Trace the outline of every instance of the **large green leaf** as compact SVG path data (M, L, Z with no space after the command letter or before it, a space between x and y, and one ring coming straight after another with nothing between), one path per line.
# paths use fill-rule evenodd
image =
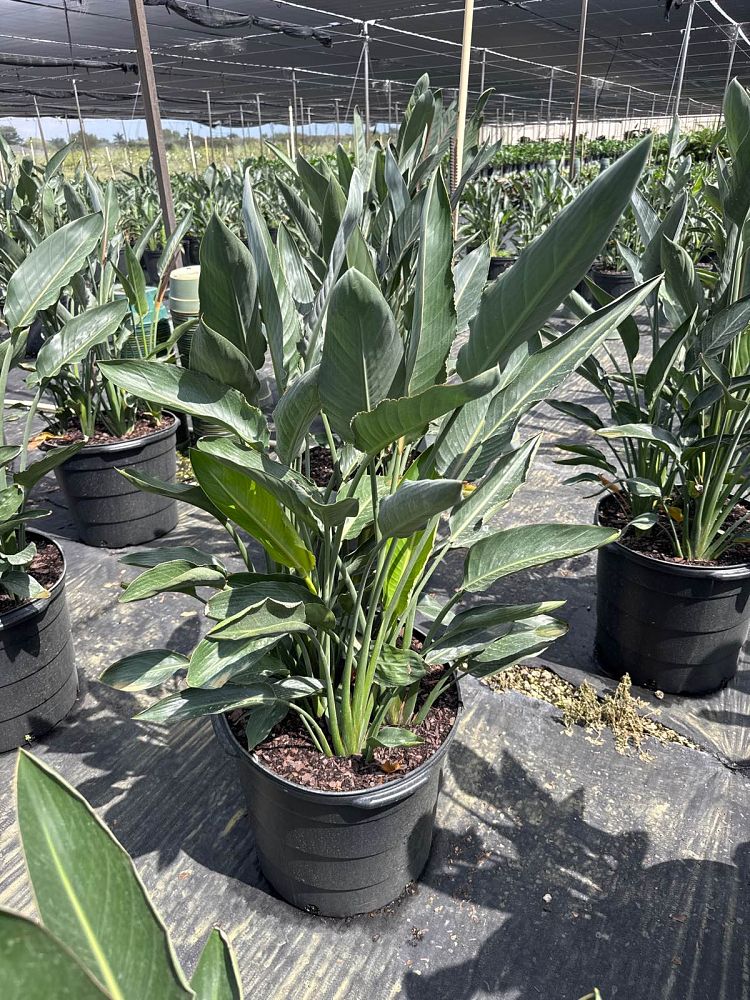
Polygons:
M31 754L20 751L17 768L18 821L28 870L40 916L46 928L63 942L115 1000L139 1000L157 996L162 1000L180 1000L191 996L174 955L165 929L153 908L129 856L78 793Z
M425 655L427 662L432 664L453 663L482 654L494 644L510 634L532 633L533 641L544 640L545 644L565 633L566 625L559 620L544 615L537 618L518 619L465 630L458 634L444 634L432 645Z
M282 721L289 711L288 706L284 701L260 705L252 708L248 711L245 726L245 736L248 750L252 750L266 738L276 724Z
M453 240L451 211L448 194L440 171L435 171L430 182L422 215L415 278L413 314L406 351L406 383L410 396L445 380L446 360L456 334L456 315L452 267Z
M724 115L726 126L726 140L732 159L731 175L728 181L725 208L727 214L740 229L744 226L750 207L750 186L747 181L750 174L750 96L744 86L736 78L730 82L724 97Z
M302 333L295 305L280 264L278 253L271 240L265 221L257 206L248 170L245 175L243 194L243 215L248 243L255 267L258 284L258 295L276 381L280 391L285 387L290 372L298 358L297 346Z
M260 384L255 368L243 350L208 325L205 316L195 325L190 347L189 368L193 371L203 373L218 383L238 390L248 403L257 400Z
M184 721L213 714L218 714L249 706L277 702L279 696L270 683L264 681L247 685L225 685L217 690L189 688L164 698L135 716L136 719L162 724Z
M45 998L64 1000L110 1000L112 995L104 992L65 946L41 926L18 914L0 908L0 981L3 985L3 995L9 1000L33 1000Z
M600 175L587 187L519 257L515 264L486 289L473 322L468 342L460 350L457 369L463 378L468 378L493 366L534 335L586 273L627 205L644 167L649 154L651 142L650 137L640 142Z
M214 928L207 939L191 981L191 986L195 993L196 1000L242 1000L243 996L238 968L230 945L219 928Z
M237 640L220 640L203 638L193 650L188 668L187 680L191 688L199 688L214 689L222 686L237 675L242 674L245 679L257 665L258 674L266 674L267 652L279 641L281 635L260 640L253 639ZM281 667L273 673L284 672Z
M131 654L118 660L106 669L100 676L100 681L120 690L131 691L141 691L160 686L178 670L187 668L189 660L185 656L167 649L153 649Z
M59 332L44 342L37 357L36 372L41 380L53 378L66 366L76 364L86 357L95 346L105 341L118 330L128 312L128 302L122 299L89 308L67 321Z
M14 482L22 486L28 491L46 474L81 450L85 446L82 440L65 446L52 448L40 459L30 465L24 470L15 474Z
M393 614L400 616L406 608L415 585L431 554L437 529L437 524L430 533L429 540L425 540L425 531L418 531L408 537L396 539L387 567L383 589L384 603L389 604L395 597L400 587L400 595L393 609ZM404 578L411 563L408 578Z
M396 491L382 500L378 514L378 525L384 538L405 538L424 528L432 517L452 507L461 500L462 482L457 480L440 479L436 480L403 481Z
M318 386L319 368L316 366L291 382L281 396L274 410L273 417L276 430L276 446L280 459L288 465L296 458L312 421L320 409Z
M355 446L365 453L375 454L402 437L408 441L414 440L422 435L430 422L491 391L498 383L500 372L496 369L491 369L468 381L432 386L415 395L392 399L385 399L370 411L356 414L352 421Z
M496 580L522 570L579 555L592 549L616 540L619 533L603 527L560 524L538 524L511 528L500 531L477 542L468 552L465 560L462 589L471 592L481 592Z
M371 409L391 394L403 362L403 349L390 308L378 288L357 270L349 269L337 282L330 299L327 327L319 373L319 392L322 406L334 429L347 441L352 441L351 420L357 413Z
M4 312L6 324L11 331L27 327L31 324L39 311L54 304L62 290L82 267L98 242L103 230L103 220L101 215L95 213L64 225L32 250L8 282Z
M264 416L257 408L250 406L238 391L217 382L205 375L157 361L120 361L100 362L99 368L110 381L138 397L199 417L217 422L250 443L268 444L268 427Z
M254 369L262 367L265 351L265 343L256 315L257 278L252 256L246 246L214 213L207 226L201 245L200 256L201 266L199 284L199 292L201 315L206 325L226 339L242 354L249 359Z
M196 566L186 560L177 559L161 563L148 569L129 584L121 596L120 601L124 603L147 599L161 593L174 592L193 594L196 587L223 587L226 579L225 573L210 566Z
M500 510L511 498L515 492L525 481L541 439L540 435L528 440L520 447L498 461L485 478L452 513L450 519L450 529L451 545L468 545L478 540L482 531L486 532L485 522Z
M456 324L459 333L464 331L476 314L487 279L490 256L489 240L464 256L455 266L454 273Z
M208 634L209 637L224 640L233 640L246 639L261 640L296 633L310 633L311 629L306 620L304 603L300 602L286 602L264 597L254 604L212 627Z
M184 502L206 511L222 523L226 522L226 517L211 501L199 486L185 483L171 483L163 481L142 472L128 472L119 469L121 475L145 492Z
M201 488L220 511L259 541L274 561L299 570L304 577L309 575L315 564L314 556L304 544L301 537L275 497L238 467L228 464L205 452L194 449L191 453L193 468Z
M489 644L486 648L472 657L469 662L468 670L473 676L481 678L490 676L528 656L542 652L557 638L565 634L567 628L564 622L552 619L534 630L521 626Z

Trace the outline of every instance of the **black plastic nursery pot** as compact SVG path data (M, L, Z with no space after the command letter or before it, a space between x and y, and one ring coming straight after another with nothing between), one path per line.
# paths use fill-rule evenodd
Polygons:
M289 781L259 763L236 738L225 716L213 716L214 731L226 752L235 758L262 871L269 883L287 902L307 912L322 916L345 917L377 910L395 900L409 884L419 878L427 863L432 843L437 802L448 752L459 724L461 706L451 731L435 754L410 773L376 788L349 792L331 792L308 788Z
M724 686L736 674L740 653L747 639L750 622L750 565L718 567L686 565L663 561L630 549L620 542L613 542L597 551L597 616L595 655L605 673L618 678L627 672L635 684L673 694L707 694Z
M148 249L143 252L141 259L141 265L146 277L147 283L153 286L158 286L159 282L158 266L158 262L163 249L151 250Z
M593 268L589 273L592 280L606 292L614 298L618 298L622 295L631 290L634 286L634 282L631 274L627 271L617 272L601 270L597 268Z
M89 545L117 548L143 544L162 536L173 530L177 522L177 508L174 500L141 491L116 470L138 471L168 482L173 482L176 474L176 435L179 422L173 414L165 414L173 419L170 425L145 436L108 443L88 445L55 469L56 478L65 497L81 541Z
M509 269L513 265L518 258L514 256L510 257L498 257L492 256L490 260L488 271L488 280L492 281L502 273Z
M27 742L28 737L40 737L53 728L69 713L77 698L78 682L65 591L66 569L63 555L63 571L60 578L50 589L50 597L39 598L0 614L0 753L13 750ZM28 536L56 544L47 536L35 531Z

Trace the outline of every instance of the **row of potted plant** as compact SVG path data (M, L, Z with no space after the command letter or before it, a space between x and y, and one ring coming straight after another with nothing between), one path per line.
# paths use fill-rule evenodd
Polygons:
M105 398L143 418L171 410L213 427L190 450L196 484L175 484L172 474L129 468L124 478L161 503L182 500L208 513L236 544L233 561L187 546L160 546L133 553L125 561L143 569L122 594L128 602L172 592L189 594L205 608L207 632L189 655L170 649L135 651L106 670L103 680L123 690L148 691L177 676L181 687L140 714L160 725L210 715L220 739L236 758L264 873L285 898L314 912L343 915L383 906L419 875L427 857L442 767L461 712L460 680L487 677L545 647L566 630L553 599L520 606L501 605L487 592L500 577L601 547L601 630L632 632L632 611L615 595L636 593L616 565L614 582L604 574L631 539L670 533L680 544L676 573L730 553L744 523L744 273L743 228L748 212L746 139L750 132L750 99L736 82L727 95L727 140L733 159L723 166L721 269L713 276L692 271L680 239L688 199L681 195L663 217L634 194L649 157L649 139L635 146L578 193L500 277L486 285L489 246L459 254L452 235L452 207L495 151L478 145L482 103L468 123L465 173L449 197L442 172L455 130L455 113L420 79L393 145L368 144L356 119L353 157L339 150L335 169L299 157L284 162L294 182L283 193L289 215L273 243L249 173L242 198L246 245L216 217L201 247L200 313L184 363L162 351L127 357L111 350L139 297L130 269L121 275L126 301L103 297L101 284L113 263L101 241L112 221L106 210L82 215L39 241L8 278L2 390L36 313L49 311L58 325L37 360L26 435L20 448L2 441L5 477L0 584L13 606L1 619L4 638L20 616L36 636L37 654L16 681L12 656L0 666L26 698L14 721L29 724L39 706L27 705L38 674L59 668L45 625L56 596L62 608L62 577L39 584L27 535L29 490L50 468L78 458L85 436L28 463L34 405L65 371L72 399ZM576 371L588 378L612 407L612 426L579 404L558 403L621 453L623 476L594 447L573 444L565 461L590 466L619 508L603 503L597 525L539 524L497 530L494 521L527 477L540 439L518 443L518 422ZM637 286L614 300L600 289L592 307L575 292L622 214L633 203L645 252L629 260ZM427 590L439 565L457 550L463 553L462 581L448 599L437 604ZM735 661L748 623L743 600L738 618L721 633L722 662ZM651 363L641 372L636 310L644 305L651 320ZM595 353L618 334L627 364L607 375ZM265 356L270 358L277 401L270 418L258 407ZM568 330L552 333L547 322L565 299L575 318ZM632 558L667 565L662 555L637 551ZM705 653L685 673L701 676ZM641 643L661 648L644 626Z

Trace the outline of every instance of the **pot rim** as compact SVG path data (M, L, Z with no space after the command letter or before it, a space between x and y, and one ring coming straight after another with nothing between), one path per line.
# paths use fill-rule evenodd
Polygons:
M27 530L27 537L34 537L41 538L54 545L60 554L63 563L61 575L49 589L49 596L34 598L20 605L0 613L0 634L5 630L12 628L27 619L42 613L64 588L67 574L67 562L64 551L56 539L41 530L35 528Z
M293 795L322 802L356 806L371 798L378 804L391 804L406 797L426 780L427 773L445 758L456 734L464 708L459 680L457 676L454 680L458 695L458 705L455 720L441 746L419 766L401 777L377 786L341 792L312 788L286 779L255 759L254 754L241 744L231 727L224 713L213 715L212 720L215 733L224 746L229 739L231 746L227 748L232 754Z
M668 574L686 577L713 577L729 580L750 577L750 563L741 563L722 566L706 566L687 564L682 564L656 558L647 554L632 549L618 540L607 544L604 548L613 548L622 555L638 565L646 566L654 570L658 569ZM599 520L601 498L597 503L594 518L595 524L605 527Z
M90 444L84 444L83 448L63 463L73 462L85 455L117 453L141 448L147 443L163 440L176 432L179 421L176 415L171 411L164 409L162 415L171 417L172 421L168 426L140 436L118 441ZM48 451L57 446L53 444L48 446Z

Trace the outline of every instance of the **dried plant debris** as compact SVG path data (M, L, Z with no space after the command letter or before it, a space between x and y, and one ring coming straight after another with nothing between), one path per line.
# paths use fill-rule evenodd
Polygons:
M186 484L195 484L196 481L189 456L177 450L176 482Z
M603 743L602 735L608 729L612 734L616 750L623 755L635 750L643 760L651 759L643 745L650 739L666 744L675 744L699 751L699 745L657 721L658 709L652 709L644 700L633 695L630 677L626 673L613 693L599 697L592 685L585 681L577 687L547 668L525 664L519 664L496 675L489 681L490 685L501 692L515 691L547 702L562 710L564 726L570 735L576 726L584 728L590 741L599 745Z

